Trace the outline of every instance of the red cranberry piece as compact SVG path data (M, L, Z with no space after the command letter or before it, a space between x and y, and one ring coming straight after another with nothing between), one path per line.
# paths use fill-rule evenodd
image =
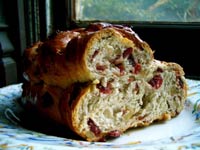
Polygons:
M163 69L158 67L157 69L157 73L158 72L162 73L163 71Z
M127 48L123 53L123 58L128 58L131 54L133 51L134 50L130 47L131 48Z
M141 71L141 65L137 63L136 63L134 67L134 73L137 74Z
M96 69L100 71L103 71L108 68L106 67L108 66L104 65L96 64Z
M89 118L87 123L90 129L95 135L95 136L99 136L101 132L100 128L99 128L91 118Z
M95 50L92 56L91 55L91 60L92 62L94 58L99 54L99 50Z
M114 131L110 131L108 134L109 137L119 137L121 134L122 133L118 130L112 130Z
M117 69L118 67L120 71L120 75L124 75L124 73L125 69L123 64L120 64L116 65Z
M112 91L111 83L109 82L108 82L106 87L102 86L101 84L97 84L97 88L99 89L101 93L108 94L110 94Z
M163 80L161 76L162 75L155 75L149 82L149 83L153 88L157 89L161 87Z
M99 139L98 142L106 142L106 138L104 137L103 137Z

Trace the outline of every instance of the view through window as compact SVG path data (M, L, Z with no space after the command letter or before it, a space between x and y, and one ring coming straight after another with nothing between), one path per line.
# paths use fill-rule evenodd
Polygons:
M106 20L113 21L139 21L144 22L142 21L155 22L200 22L200 0L74 0L75 4L75 20L82 21L88 21L101 20L108 21Z

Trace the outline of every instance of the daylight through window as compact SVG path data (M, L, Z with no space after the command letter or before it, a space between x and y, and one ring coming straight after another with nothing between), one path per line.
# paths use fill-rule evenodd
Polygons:
M164 22L200 22L200 0L75 0L75 20L80 21L92 21L96 20L113 21L133 21Z

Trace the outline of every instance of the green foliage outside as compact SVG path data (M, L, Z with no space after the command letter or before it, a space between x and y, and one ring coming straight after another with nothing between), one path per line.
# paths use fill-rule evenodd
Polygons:
M99 20L126 21L147 21L151 22L156 21L161 21L184 22L200 22L200 0L76 0L80 3L76 3L78 4L77 11L78 9L77 18L75 19L87 21L92 20Z

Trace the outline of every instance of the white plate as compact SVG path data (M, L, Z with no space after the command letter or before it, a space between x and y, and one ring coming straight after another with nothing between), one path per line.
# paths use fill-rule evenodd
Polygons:
M147 149L149 150L154 149L158 150L163 149L176 149L180 150L187 149L200 149L200 81L186 79L189 86L188 98L187 99L184 110L176 117L171 120L164 122L156 123L144 128L132 129L123 134L121 137L105 142L88 142L74 139L73 136L68 138L60 137L53 135L49 135L39 132L34 131L20 126L20 119L19 114L24 111L20 106L18 102L22 92L21 87L22 84L17 84L5 87L0 89L0 149L33 150L31 149L60 150L71 149L76 150L81 149L93 149L91 148L100 149L110 149L114 150L119 149ZM67 135L68 131L65 131Z

